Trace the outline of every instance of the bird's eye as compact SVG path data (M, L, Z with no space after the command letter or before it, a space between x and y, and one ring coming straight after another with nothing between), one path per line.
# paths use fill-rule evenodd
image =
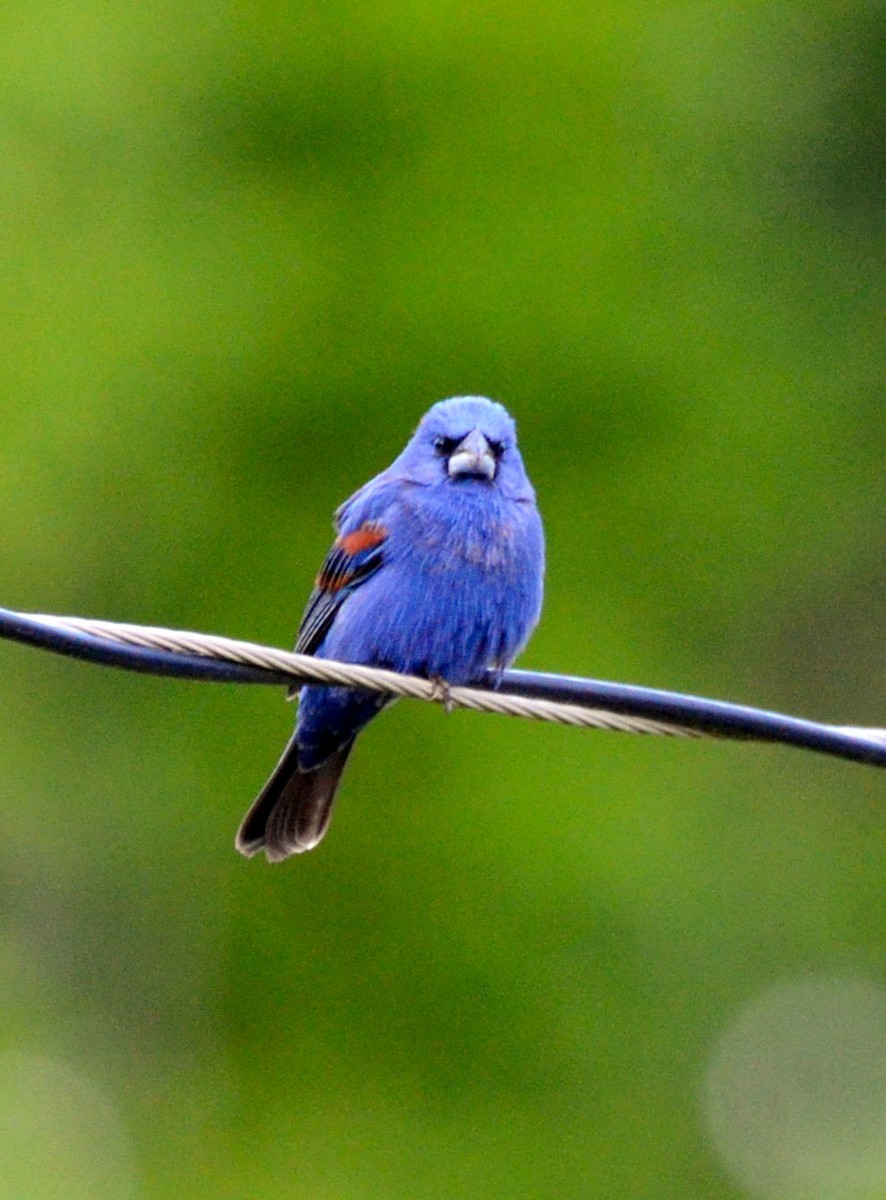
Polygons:
M505 447L503 443L495 440L489 440L488 444L491 452L496 461L500 459L504 453Z
M435 451L442 457L449 458L459 444L459 439L438 436L434 442Z

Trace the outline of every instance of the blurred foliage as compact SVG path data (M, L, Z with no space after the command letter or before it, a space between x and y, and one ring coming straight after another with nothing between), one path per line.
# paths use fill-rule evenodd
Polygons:
M177 625L289 644L339 501L395 455L425 408L444 395L483 391L514 413L549 533L548 603L525 664L696 691L847 723L884 724L884 233L886 12L879 3L590 5L104 3L39 1L0 13L0 215L2 602L11 607ZM873 770L772 748L633 740L397 706L360 741L328 840L318 852L274 870L233 854L233 829L284 742L292 714L268 689L196 686L99 670L10 646L2 649L3 939L0 949L0 1197L380 1197L732 1197L743 1193L711 1145L699 1098L715 1038L754 997L787 978L883 976L886 963L884 780ZM821 1195L857 1195L848 1173Z

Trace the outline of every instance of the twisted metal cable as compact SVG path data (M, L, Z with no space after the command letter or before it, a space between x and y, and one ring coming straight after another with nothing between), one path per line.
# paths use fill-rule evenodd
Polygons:
M701 737L702 732L666 722L565 703L470 687L446 685L440 682L378 668L323 659L226 637L100 620L32 614L21 614L47 625L130 645L213 658L285 675L289 680L358 687L419 700L442 703L447 710L460 708L603 730L683 737Z
M781 743L877 766L886 766L886 730L824 724L745 706L657 689L568 676L514 670L490 672L473 687L460 687L380 669L307 656L235 639L162 628L79 618L19 613L0 608L0 636L103 665L173 677L244 683L289 684L303 682L352 686L443 704L447 709L462 708L597 729L681 737L716 737Z

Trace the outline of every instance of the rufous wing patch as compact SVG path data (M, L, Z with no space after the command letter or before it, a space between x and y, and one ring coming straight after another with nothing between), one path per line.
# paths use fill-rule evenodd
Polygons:
M340 536L337 541L337 545L348 555L355 555L380 545L385 539L387 535L386 531L378 522L367 522L358 529L348 534Z

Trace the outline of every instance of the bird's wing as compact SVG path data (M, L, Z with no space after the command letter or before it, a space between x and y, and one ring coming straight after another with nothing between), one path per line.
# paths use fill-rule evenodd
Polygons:
M350 530L340 534L327 555L317 577L300 625L295 648L296 653L313 654L321 644L346 597L378 570L382 563L387 531L382 522L369 520Z

